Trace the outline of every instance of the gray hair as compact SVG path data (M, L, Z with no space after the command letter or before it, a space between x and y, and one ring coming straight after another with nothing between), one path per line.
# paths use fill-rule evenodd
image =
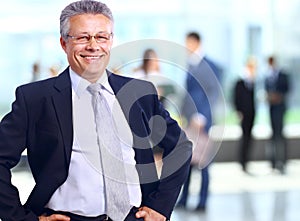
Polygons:
M70 4L63 9L60 16L60 33L62 37L62 38L66 39L69 31L69 19L73 16L83 14L101 14L105 16L110 20L113 22L113 16L111 11L105 4L98 1L90 0L80 0L82 1L77 1Z

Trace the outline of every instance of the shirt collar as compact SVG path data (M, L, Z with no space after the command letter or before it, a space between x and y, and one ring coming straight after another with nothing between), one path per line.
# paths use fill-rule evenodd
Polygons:
M72 70L70 67L69 70L72 86L73 91L75 92L78 97L80 97L82 94L87 88L91 83ZM100 83L103 89L110 93L110 94L114 95L114 93L108 81L108 78L106 73L105 71L99 79L98 79L97 83Z
M188 64L194 66L200 63L202 60L204 56L204 52L202 51L200 47L198 47L188 58Z
M269 75L275 78L277 78L279 74L279 69L277 68L269 67Z
M100 83L102 87L102 89L104 89L111 94L114 95L114 92L111 87L109 83L108 78L106 71L105 71L98 80L97 83Z

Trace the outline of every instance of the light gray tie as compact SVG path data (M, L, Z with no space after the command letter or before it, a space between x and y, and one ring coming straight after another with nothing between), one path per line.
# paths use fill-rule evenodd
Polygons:
M95 117L96 127L98 139L98 143L100 150L100 155L105 189L106 203L106 209L107 215L111 217L115 221L123 221L131 209L126 181L125 168L121 148L120 140L117 135L116 127L113 119L111 111L105 98L101 93L101 85L98 83L89 85L88 90L92 95L92 101Z

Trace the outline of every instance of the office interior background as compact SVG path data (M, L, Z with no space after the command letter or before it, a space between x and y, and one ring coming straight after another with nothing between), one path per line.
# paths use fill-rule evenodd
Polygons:
M112 9L115 21L114 46L116 51L123 47L127 49L120 60L127 64L114 63L110 66L123 66L122 71L129 73L132 67L139 65L144 49L152 47L160 54L169 53L170 59L161 63L162 73L183 87L185 77L183 56L172 49L184 47L186 33L190 31L197 31L202 34L205 53L223 68L222 87L226 106L225 121L226 128L224 139L237 139L240 134L235 132L238 127L238 121L232 105L231 95L234 82L242 74L247 56L255 56L258 62L257 77L258 84L257 93L257 116L253 132L256 139L266 139L270 134L267 104L264 99L263 82L267 70L266 59L269 55L275 55L281 67L288 71L291 81L291 92L289 93L288 108L286 119L285 133L288 138L295 139L300 138L300 76L300 28L299 24L300 16L300 0L208 0L143 0L102 0ZM0 7L0 118L10 110L14 95L15 88L19 85L31 82L33 64L37 62L41 65L40 79L50 77L50 67L54 68L58 72L62 71L67 65L66 57L59 44L59 16L62 9L72 0L10 0ZM140 59L127 60L133 54L140 56ZM165 48L169 45L174 47Z
M114 48L125 47L124 61L131 63L130 67L137 66L140 60L131 61L127 60L134 53L142 58L143 48L153 47L159 54L168 53L173 57L169 59L174 63L178 62L180 67L185 65L182 55L172 50L172 44L178 47L184 47L186 32L194 30L202 34L205 53L222 67L223 71L222 84L226 105L226 125L237 125L236 115L233 110L231 97L233 84L236 78L241 75L247 56L255 56L258 62L257 78L258 82L257 99L258 112L254 133L258 136L268 136L269 131L268 126L267 108L265 102L261 83L266 74L266 58L270 55L275 55L279 61L279 65L288 71L291 77L292 89L289 95L289 109L286 119L287 124L291 126L287 133L292 136L300 135L294 127L300 124L299 108L300 94L297 85L300 81L300 42L299 38L300 30L298 25L300 4L299 0L282 1L278 0L216 0L211 1L197 0L169 0L161 1L155 0L149 1L127 0L103 1L108 4L114 13L115 27ZM35 0L11 0L0 8L0 42L1 46L0 57L0 116L10 110L10 104L14 98L14 90L18 85L30 82L32 77L32 67L34 63L39 63L41 68L41 79L49 77L51 67L59 72L67 66L65 55L59 44L59 16L63 7L72 1L66 0L47 0L43 1ZM170 62L161 62L162 72L168 77L180 85L184 85L185 74L183 68L171 67ZM134 41L141 41L146 40L142 46L126 50L125 44L132 46ZM123 69L129 75L130 68ZM153 39L156 43L152 45L149 39ZM160 47L163 43L167 47Z

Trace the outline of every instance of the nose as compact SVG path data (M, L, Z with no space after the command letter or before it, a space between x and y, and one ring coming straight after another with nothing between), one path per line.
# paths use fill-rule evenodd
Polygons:
M91 37L87 45L87 49L92 50L99 50L100 48L100 44L96 42L95 38L93 37L95 36L91 36Z

